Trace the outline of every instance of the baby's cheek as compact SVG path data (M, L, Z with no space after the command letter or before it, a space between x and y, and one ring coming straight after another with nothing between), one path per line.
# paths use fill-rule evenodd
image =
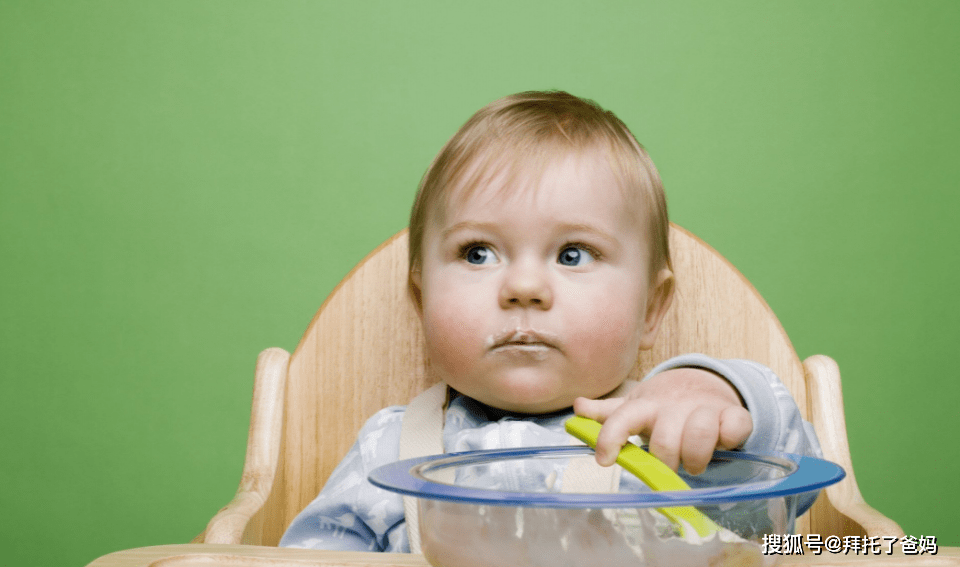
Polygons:
M478 322L471 319L468 315L470 311L466 309L461 301L445 303L438 302L425 306L424 317L424 331L427 350L432 365L448 373L462 372L473 358L478 342Z
M576 326L577 332L573 333L574 344L580 344L585 363L590 365L592 372L628 372L633 366L639 346L639 328L640 322L632 310L622 305L616 306L597 306L589 313L583 313L579 318L582 323Z

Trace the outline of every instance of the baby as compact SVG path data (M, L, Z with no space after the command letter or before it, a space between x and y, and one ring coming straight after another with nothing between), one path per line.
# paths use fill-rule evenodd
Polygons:
M526 92L499 99L475 113L442 149L423 177L411 214L409 283L411 296L422 322L430 371L449 389L442 419L442 448L447 452L514 447L575 444L562 425L574 413L603 422L596 453L597 463L610 465L630 435L648 439L651 452L675 470L681 467L694 476L704 470L715 448L794 452L820 456L818 441L785 387L770 370L754 362L687 355L663 362L638 384L627 380L641 349L651 348L675 290L668 245L669 226L661 179L648 155L618 118L591 102L562 92ZM368 484L368 471L398 459L405 407L389 407L373 415L318 497L295 519L281 541L283 546L376 551L410 551L402 498ZM813 495L800 505L799 514L812 503Z

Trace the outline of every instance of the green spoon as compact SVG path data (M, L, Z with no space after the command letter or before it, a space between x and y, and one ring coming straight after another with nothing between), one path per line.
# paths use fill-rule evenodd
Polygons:
M689 486L671 469L658 459L646 451L631 443L627 443L619 452L616 462L633 474L655 491L667 491L690 490ZM685 523L693 528L702 537L707 537L714 533L718 532L721 528L693 506L678 506L656 509L677 525L684 537ZM594 420L578 416L574 416L565 422L566 431L595 449L601 424Z

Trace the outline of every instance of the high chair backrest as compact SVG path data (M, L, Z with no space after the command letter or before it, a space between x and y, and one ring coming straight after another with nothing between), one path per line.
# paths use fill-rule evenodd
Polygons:
M236 498L214 518L198 541L276 545L289 522L317 495L329 475L349 449L364 421L383 407L405 404L431 384L424 357L420 324L407 292L407 233L405 229L378 247L346 277L321 306L287 364L286 353L276 348L264 352L258 365L251 433L243 479ZM750 283L715 250L684 229L671 224L670 244L677 291L653 350L640 352L633 377L640 378L658 362L678 354L697 352L720 358L747 358L771 367L793 394L804 417L810 419L804 368L776 317ZM863 522L844 524L832 506L818 502L820 534L831 524L830 532L866 532ZM841 454L847 446L837 377L840 429L830 435L842 437ZM809 514L799 520L797 530L804 534L811 529ZM843 455L827 455L849 468L849 450ZM848 468L851 490L849 498L860 498ZM893 522L878 529L899 530Z

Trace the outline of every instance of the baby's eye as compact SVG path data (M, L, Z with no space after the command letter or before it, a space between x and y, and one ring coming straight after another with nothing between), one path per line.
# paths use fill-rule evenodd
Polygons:
M557 260L561 265L572 266L580 266L592 262L596 259L593 253L592 253L582 246L578 245L570 245L561 250Z
M465 247L461 253L461 255L468 263L477 265L490 264L497 261L497 256L489 246L485 245L476 244Z

